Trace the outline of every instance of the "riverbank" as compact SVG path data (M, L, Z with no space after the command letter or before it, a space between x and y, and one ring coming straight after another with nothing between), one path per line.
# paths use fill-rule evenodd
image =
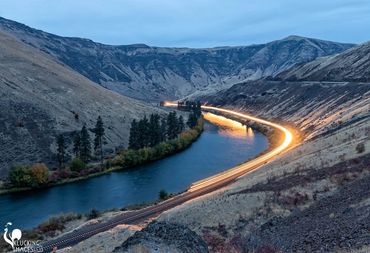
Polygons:
M155 161L160 160L180 152L190 147L192 143L198 139L203 131L204 125L204 121L202 117L198 121L196 126L181 133L178 138L160 143L153 147L144 148L136 150L125 150L112 159L106 160L101 170L93 173L89 173L85 175L71 178L66 178L55 182L51 182L44 186L36 188L26 187L21 188L17 187L6 189L0 189L0 195L28 191L38 190L53 187L70 183L80 181L99 176L116 171L123 170L127 170ZM87 168L92 171L98 169L97 167L91 166ZM51 173L49 177L53 177ZM56 171L52 173L57 173Z
M243 127L244 131L244 133L247 129L244 128L246 127ZM270 145L269 145L271 149L272 147L270 142ZM277 133L275 132L275 134L279 134ZM257 134L255 133L251 135ZM120 213L115 214L117 215ZM221 135L223 134L221 133L220 133ZM261 154L260 152L259 154ZM257 156L259 156L258 154ZM248 160L250 160L249 158ZM219 129L219 131L220 131L220 130ZM271 133L272 135L272 132ZM247 136L247 138L248 138L248 137ZM264 150L265 150L265 149L264 148ZM104 211L104 213L105 213L105 212ZM121 241L121 243L122 243L122 242Z

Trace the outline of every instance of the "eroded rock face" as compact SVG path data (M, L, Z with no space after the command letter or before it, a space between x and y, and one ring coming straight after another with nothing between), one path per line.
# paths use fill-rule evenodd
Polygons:
M119 93L136 98L148 100L173 99L181 98L197 92L209 92L219 90L245 80L253 80L268 76L274 76L298 63L304 63L320 57L339 53L353 46L352 44L345 44L294 36L264 44L247 46L231 47L223 47L204 49L176 48L167 48L153 47L141 44L122 46L114 46L101 44L86 39L61 37L28 27L10 20L0 18L0 29L22 41L48 54L91 80Z
M324 57L292 68L284 72L277 76L278 79L293 80L322 81L341 81L364 82L370 82L370 42L369 42L353 48L335 56Z
M118 253L124 252L131 253L153 252L170 253L187 253L191 252L204 253L208 252L207 246L200 236L185 226L171 223L161 222L153 222L144 229L135 233L134 235L124 242L121 246L116 248L113 252Z

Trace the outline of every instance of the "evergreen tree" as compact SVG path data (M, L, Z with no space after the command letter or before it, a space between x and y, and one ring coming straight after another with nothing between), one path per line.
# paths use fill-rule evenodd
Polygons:
M82 161L86 163L90 158L91 156L91 147L90 138L86 125L84 125L81 130L81 134L80 132L81 137L80 142L81 142L80 149L80 157Z
M196 117L199 118L201 117L201 104L198 100L198 102L196 102L196 106L195 113Z
M67 149L64 138L62 134L60 134L57 138L57 157L60 169L61 168L65 167L64 166L66 154L66 147Z
M160 142L166 141L167 139L167 121L165 117L164 116L161 120L160 129Z
M160 142L161 142L161 133L160 116L157 114L151 114L149 121L150 146L152 147L156 145Z
M185 128L184 119L182 115L180 115L178 119L178 134L179 134L183 131L184 131Z
M129 148L132 149L137 149L139 148L138 144L138 135L139 137L138 128L138 124L136 120L134 119L131 123L130 133L129 140Z
M175 111L168 113L167 122L167 133L168 139L173 139L177 137L178 133L178 120L177 115Z
M197 121L198 119L194 112L193 112L189 114L189 119L188 117L187 125L190 127L188 128L192 128L196 126L197 125Z
M139 121L138 126L138 144L139 148L141 148L148 147L150 142L150 135L149 122L147 117L145 115L144 118Z
M76 132L74 137L73 144L73 152L75 156L76 157L80 157L81 140L81 136L79 132Z
M96 154L99 155L101 163L103 162L103 147L104 137L105 133L104 124L101 117L99 116L97 120L96 125L94 131L95 135L94 144L94 149Z

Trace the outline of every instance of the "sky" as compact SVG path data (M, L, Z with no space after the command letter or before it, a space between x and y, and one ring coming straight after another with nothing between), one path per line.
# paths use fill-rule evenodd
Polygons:
M53 0L0 0L0 16L20 22L32 27L63 36L67 36L88 38L101 43L119 45L142 43L154 46L185 47L202 48L207 47L245 45L263 43L293 35L297 35L341 42L361 43L370 40L370 0L312 0L308 1L296 0L65 0L61 1Z

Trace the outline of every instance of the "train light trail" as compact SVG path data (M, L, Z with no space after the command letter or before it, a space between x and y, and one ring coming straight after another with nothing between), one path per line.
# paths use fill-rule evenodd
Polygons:
M293 135L288 129L281 125L243 113L237 112L232 110L226 109L210 106L203 105L201 108L204 110L208 110L220 112L238 117L242 119L250 120L267 126L272 127L282 132L284 137L284 140L281 145L280 145L266 154L262 155L257 158L245 163L213 176L199 181L192 184L188 191L193 192L209 186L216 183L236 175L241 175L246 174L256 169L282 152L288 148L291 144L293 140ZM172 102L165 102L164 105L173 107L178 105Z

